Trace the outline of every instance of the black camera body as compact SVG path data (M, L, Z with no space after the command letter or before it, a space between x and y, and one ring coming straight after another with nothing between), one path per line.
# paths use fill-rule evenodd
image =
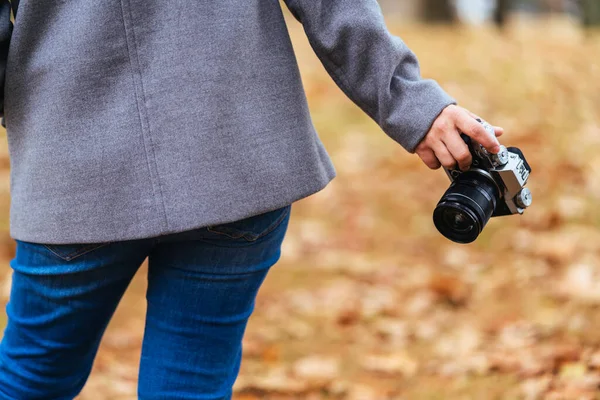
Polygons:
M458 243L471 243L477 238L491 217L520 214L531 205L532 197L530 190L525 187L531 172L531 168L521 150L515 147L506 148L502 145L499 154L491 154L480 144L472 140L467 135L461 134L470 151L473 161L468 171L462 171L457 168L445 171L452 183L435 208L433 218L436 228L447 238ZM477 119L484 127L489 134L495 136L494 128L484 121Z

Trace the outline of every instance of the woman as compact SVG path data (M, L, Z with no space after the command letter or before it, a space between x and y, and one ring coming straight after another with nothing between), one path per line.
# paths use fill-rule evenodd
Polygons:
M165 1L151 0L22 0L19 4L2 0L0 37L4 84L3 122L7 129L11 166L10 234L17 244L11 293L7 308L8 322L0 348L0 399L71 399L79 393L88 377L103 331L139 265L148 257L148 306L139 377L139 398L228 399L240 365L242 336L257 292L270 267L277 261L293 203L322 189L336 174L312 124L281 8L277 0ZM495 153L500 144L432 80L421 79L416 58L406 45L387 31L377 0L287 0L287 6L302 24L315 51L338 86L408 152L417 153L430 168L470 165L470 155L458 132L463 131ZM8 20L12 4L15 26Z

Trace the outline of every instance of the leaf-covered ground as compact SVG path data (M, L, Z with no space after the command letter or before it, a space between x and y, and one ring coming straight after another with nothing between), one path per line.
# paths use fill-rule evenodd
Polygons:
M600 34L586 35L566 21L520 22L501 35L491 28L435 28L412 25L399 26L389 21L393 29L420 57L423 75L438 80L461 104L507 130L502 143L522 148L533 168L530 184L535 204L523 215L492 220L476 243L467 246L454 244L441 237L432 225L431 212L449 184L442 171L431 171L390 139L336 88L312 53L299 26L293 22L291 29L316 126L338 170L338 176L325 190L295 205L281 261L273 268L259 296L245 339L243 365L236 387L236 399L337 399L360 400L411 399L600 399L600 210L596 207L600 199ZM135 399L140 344L143 331L145 276L143 268L125 297L104 339L90 379L80 399ZM8 156L3 142L0 171L3 175L0 202L5 212L4 232L8 221ZM8 263L14 245L5 233L3 241L5 285L3 290L4 302L8 295Z

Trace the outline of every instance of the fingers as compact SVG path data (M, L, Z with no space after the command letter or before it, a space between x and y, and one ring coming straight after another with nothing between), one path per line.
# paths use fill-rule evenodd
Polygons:
M417 151L417 153L426 166L433 170L438 169L442 166L441 165L437 158L432 150L428 148L424 148L424 149Z
M482 119L481 117L467 109L459 106L458 108L462 110L468 114L471 117L475 119ZM500 137L504 132L504 130L502 127L494 126L495 135L496 137Z
M442 140L446 147L448 151L453 158L458 164L459 168L463 171L468 170L472 162L472 156L464 140L457 135L453 135L442 138Z
M461 107L454 105L450 105L444 109L433 124L430 130L417 147L415 151L429 168L436 169L441 165L450 170L457 166L464 171L470 168L472 161L472 156L467 146L459 133L462 132L484 147L492 154L497 154L501 148L497 138L504 134L504 129L500 127L493 127L494 131L493 135L485 129L483 125L477 121L479 117L475 114Z
M438 142L438 143L433 149L435 155L439 161L445 168L450 169L454 169L457 164L457 162L448 149L442 142Z
M500 149L500 145L496 137L489 134L481 124L474 119L466 112L457 111L454 116L456 125L461 131L486 148L490 153L497 154Z

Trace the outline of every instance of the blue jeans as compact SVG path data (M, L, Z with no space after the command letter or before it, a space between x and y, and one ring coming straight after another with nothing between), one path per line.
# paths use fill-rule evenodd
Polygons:
M256 295L270 267L277 262L289 219L291 205L280 209L232 223L144 239L103 243L56 245L34 243L17 240L16 256L9 262L14 271L10 298L7 308L8 323L0 347L0 399L72 399L80 392L88 377L103 333L124 292L141 264L148 257L147 311L139 374L138 394L140 399L230 399L233 385L239 371L242 339L248 319L252 312Z

